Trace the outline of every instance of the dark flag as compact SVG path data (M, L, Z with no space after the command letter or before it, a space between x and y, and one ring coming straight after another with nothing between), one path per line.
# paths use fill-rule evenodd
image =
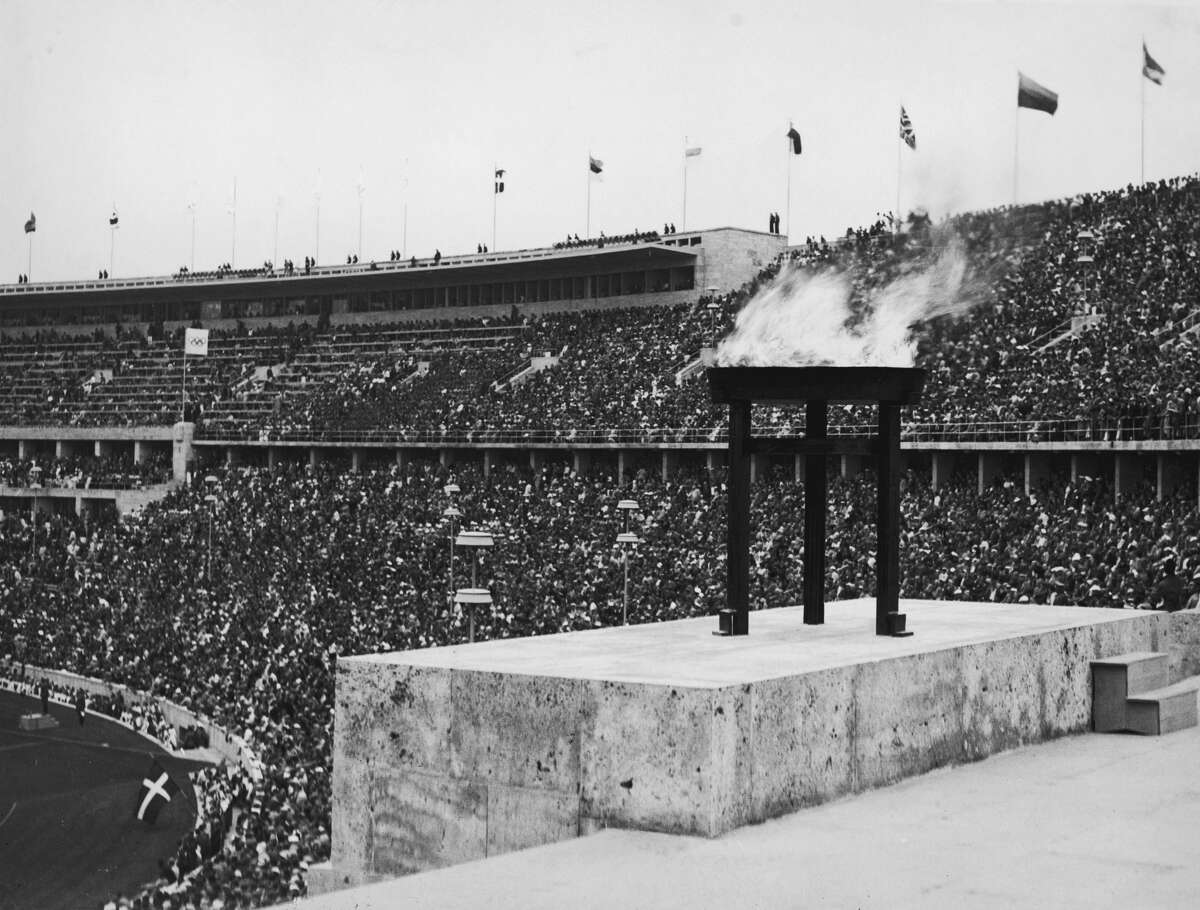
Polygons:
M32 233L36 231L36 217L32 211L30 217L24 224L24 233Z
M901 105L899 134L902 139L911 149L915 150L916 146L916 136L910 120L903 106Z
M180 792L180 788L171 778L159 762L155 759L147 776L143 780L134 817L149 824L154 824L163 806L170 801L174 795Z
M1156 84L1162 85L1165 74L1165 70L1155 61L1149 53L1144 41L1143 44L1144 61L1142 73L1145 77Z
M494 194L504 193L504 179L505 169L496 169L494 175L495 179L494 186Z
M802 151L801 137L797 130L791 125L787 134L787 138L791 140L792 146L792 150L795 155L800 155Z
M602 161L589 155L589 168L591 173L597 174L601 174L604 166Z
M119 221L118 215L115 209L109 219L110 226L117 226Z
M1043 111L1051 115L1055 114L1058 104L1058 95L1019 72L1019 82L1017 104L1021 107Z

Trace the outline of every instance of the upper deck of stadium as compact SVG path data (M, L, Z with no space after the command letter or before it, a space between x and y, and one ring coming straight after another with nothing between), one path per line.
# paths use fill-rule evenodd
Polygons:
M0 327L11 328L53 325L59 328L118 322L204 323L219 328L222 320L329 318L333 322L371 321L385 313L389 319L426 319L437 315L478 316L507 313L515 306L534 312L595 306L679 302L680 296L705 288L735 289L786 249L786 239L780 235L728 227L661 235L655 232L595 238L533 249L317 266L289 271L279 267L181 273L174 275L0 285Z

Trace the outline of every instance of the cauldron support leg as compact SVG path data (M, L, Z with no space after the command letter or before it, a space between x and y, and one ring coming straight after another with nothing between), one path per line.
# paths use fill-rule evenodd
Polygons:
M892 636L911 635L906 629L906 616L899 612L899 539L900 514L899 510L900 410L898 405L881 403L879 407L878 428L877 484L877 548L876 561L877 579L876 634Z
M804 607L803 620L805 624L824 624L824 593L827 496L827 472L825 452L810 452L805 453L804 512ZM806 405L806 441L825 440L827 436L827 402L823 400L809 400Z
M749 587L750 508L751 485L750 470L751 401L730 402L728 512L727 535L727 607L732 613L728 635L748 635Z

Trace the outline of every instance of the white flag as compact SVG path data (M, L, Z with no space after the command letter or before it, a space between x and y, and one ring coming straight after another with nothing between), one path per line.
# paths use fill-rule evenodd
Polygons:
M208 350L208 343L209 333L207 329L201 329L187 328L185 331L185 340L184 351L186 355L201 356L207 356Z
M696 157L701 155L702 147L690 147L685 149L685 157Z

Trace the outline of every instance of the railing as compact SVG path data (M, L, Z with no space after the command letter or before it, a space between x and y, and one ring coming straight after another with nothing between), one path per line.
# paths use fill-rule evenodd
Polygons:
M726 426L707 427L613 428L578 428L572 429L516 428L468 430L425 430L379 429L375 430L297 429L271 431L249 428L209 428L197 433L196 442L233 442L358 443L457 446L476 446L488 444L533 446L656 445L662 444L723 445L729 440ZM903 443L1013 443L1021 446L1040 443L1117 443L1180 439L1200 439L1200 422L1194 419L1168 436L1158 426L1146 427L1144 417L1130 417L1125 419L1100 421L1079 419L1007 421L909 422L902 426ZM875 424L831 424L828 434L841 438L867 438L876 434ZM802 438L802 426L775 428L760 427L755 435L770 438Z

